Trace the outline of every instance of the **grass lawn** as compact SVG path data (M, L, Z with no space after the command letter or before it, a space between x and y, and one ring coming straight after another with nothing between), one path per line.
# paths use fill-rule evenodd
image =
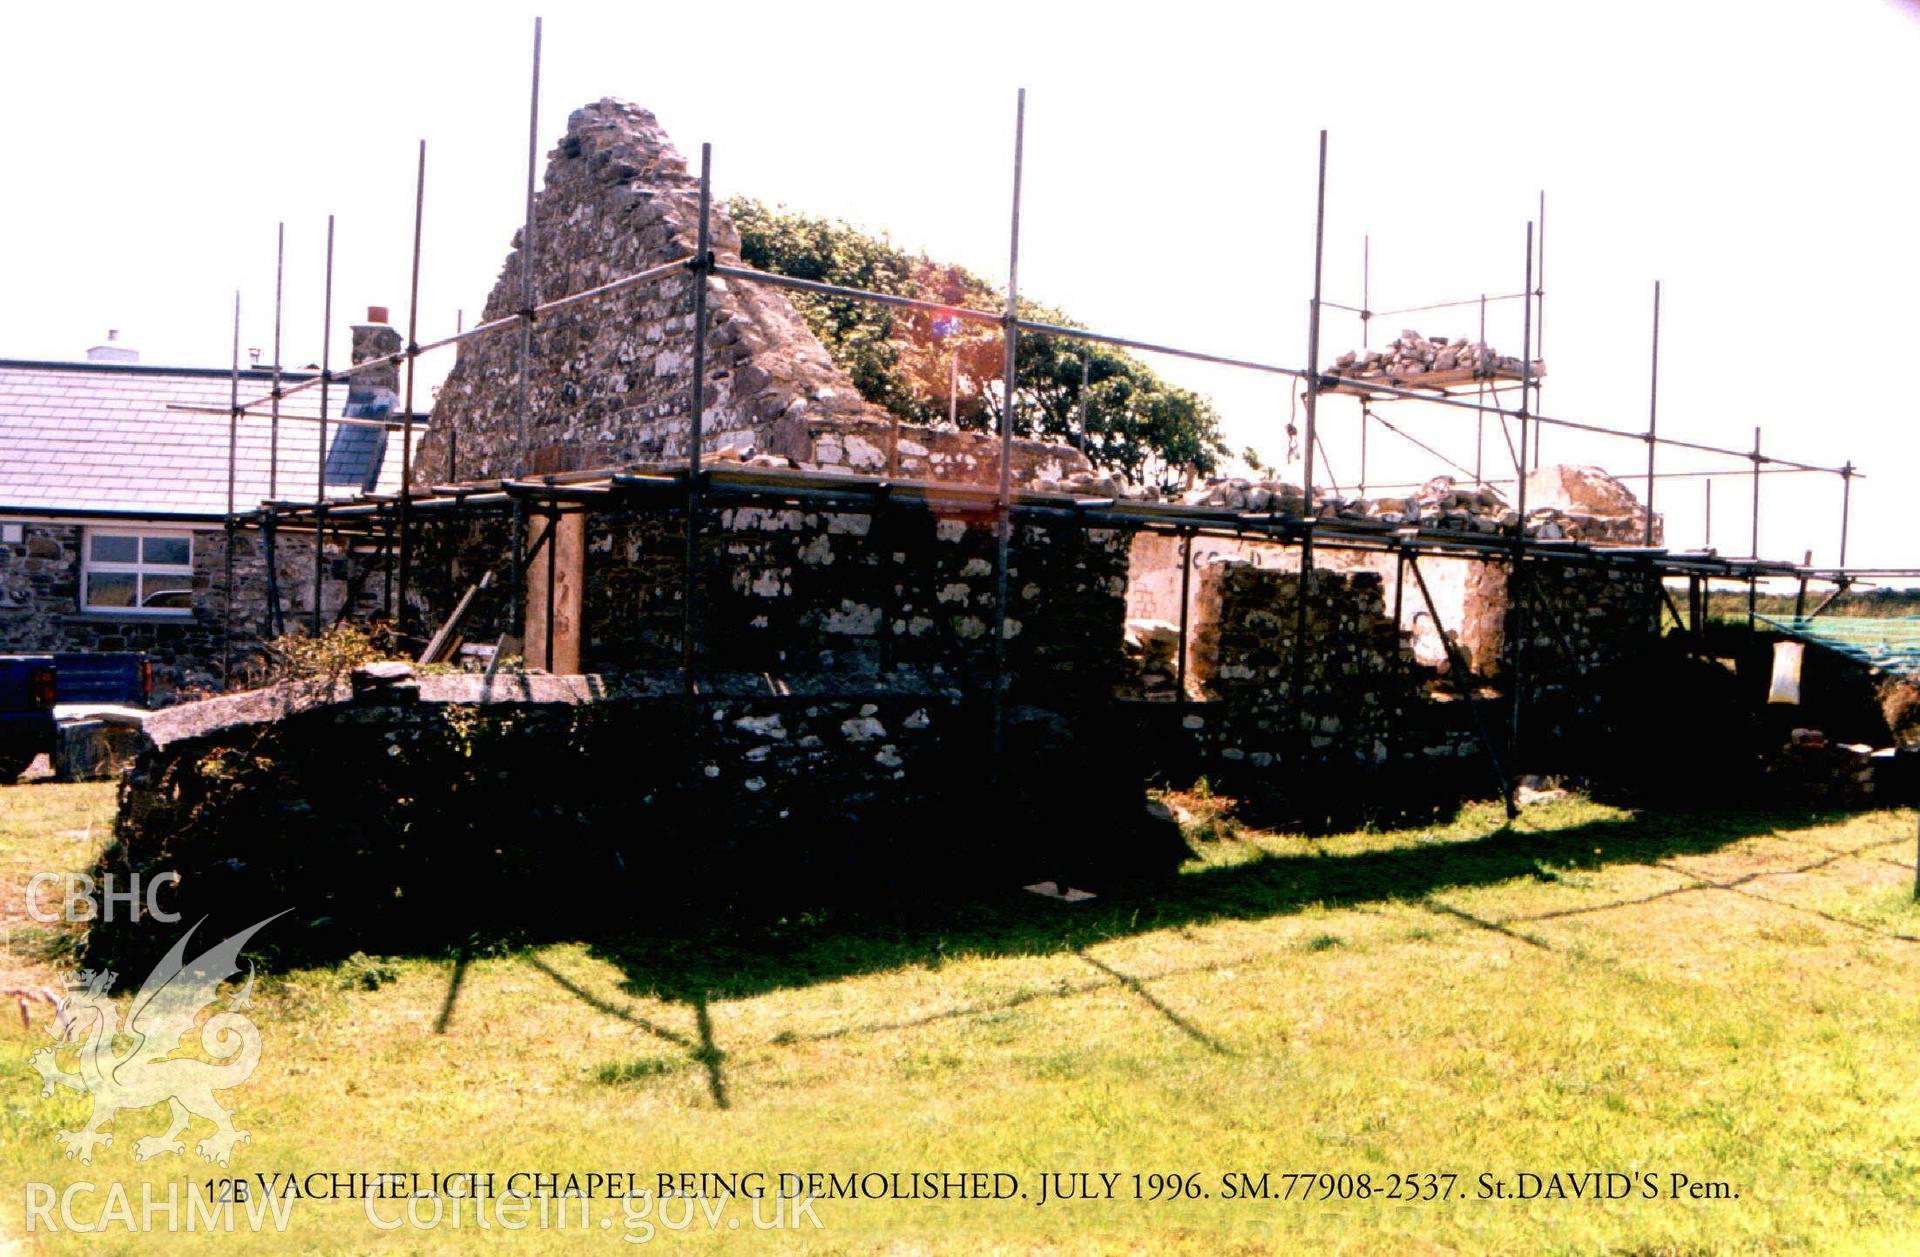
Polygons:
M31 1031L0 1005L0 1220L23 1252L621 1250L626 1220L615 1204L560 1229L376 1228L361 1201L294 1201L284 1236L25 1233L26 1183L96 1184L74 1207L80 1222L100 1217L109 1183L168 1185L324 1171L569 1172L983 1171L1010 1174L1025 1200L819 1200L797 1230L754 1231L746 1205L650 1237L655 1246L790 1252L1913 1253L1920 1245L1920 917L1911 901L1915 814L1896 810L1844 817L1726 812L1642 817L1575 799L1535 805L1509 830L1493 808L1473 808L1445 827L1313 839L1241 829L1206 797L1179 796L1196 855L1171 884L1068 906L1016 892L972 908L826 915L685 940L553 945L506 954L366 959L259 980L252 1008L265 1048L252 1080L220 1095L252 1136L223 1171L188 1153L136 1164L130 1145L165 1125L165 1107L123 1112L90 1167L64 1160L53 1135L84 1120L88 1101L70 1090L43 1099L27 1053L47 1042L48 1011L35 1007ZM0 864L11 921L30 870L84 866L113 806L109 787L37 785L0 790ZM1038 1202L1043 1173L1113 1172L1113 1199ZM1626 1199L1570 1198L1589 1173L1634 1176ZM1392 1175L1417 1186L1452 1184L1447 1199L1387 1200ZM59 939L35 933L17 964L29 970L60 954ZM1260 1175L1293 1200L1243 1198Z

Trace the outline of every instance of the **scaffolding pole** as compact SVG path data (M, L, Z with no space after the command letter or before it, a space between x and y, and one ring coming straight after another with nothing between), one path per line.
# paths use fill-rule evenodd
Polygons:
M269 515L261 524L263 556L265 568L265 591L267 602L263 634L270 639L280 634L280 604L277 575L277 554L273 521Z
M398 591L392 611L394 628L404 635L409 619L408 611L411 570L411 512L414 439L414 388L419 347L417 342L426 154L426 140L419 140L417 164L409 302L403 408L403 454L401 466L398 530Z
M1646 513L1644 545L1654 545L1656 466L1661 295L1661 284L1656 279L1653 289L1653 301L1649 406L1649 418L1647 434Z
M1289 733L1303 753L1308 744L1303 715L1309 597L1312 582L1314 536L1318 515L1314 492L1314 459L1320 374L1319 370L1328 132L1322 128L1318 138L1315 228L1312 273L1313 289L1308 321L1307 372L1304 392L1305 436L1303 451L1303 506L1306 516L1300 538L1301 552L1292 655L1289 709L1293 726Z
M1472 298L1437 302L1421 305L1369 312L1374 317L1392 317L1405 314L1429 312L1439 310L1471 306L1491 301L1521 300L1526 294L1517 292ZM1328 300L1325 304L1331 307L1351 310L1351 307L1344 307Z
M1006 314L1002 330L1003 348L1003 393L999 439L998 482L994 503L996 549L993 636L993 682L991 700L991 748L996 778L1003 768L1006 671L1006 646L1009 605L1009 568L1011 557L1012 466L1019 344L1018 279L1024 151L1025 87L1017 92L1012 181Z
M1763 462L1761 438L1763 430L1757 425L1754 430L1751 512L1751 536L1749 557L1759 560L1761 466ZM1755 623L1757 608L1757 576L1750 575L1748 583L1748 626L1751 631Z
M536 15L534 22L524 213L520 255L522 309L519 313L519 368L516 385L517 419L517 456L513 470L518 473L526 472L530 446L529 381L532 359L531 337L536 295L534 272L537 259L535 201L537 171L542 22Z
M747 267L715 264L709 272L714 276L812 294L922 311L986 325L1000 326L1008 322L1004 314L797 278ZM1106 345L1122 349L1303 380L1310 374L1305 369L1211 353L1140 339L1018 318L1013 323L1019 333ZM1536 424L1617 439L1644 441L1645 433L1537 413L1526 405L1510 408L1464 397L1368 382L1365 389L1380 400L1411 400L1514 419L1523 413ZM522 328L548 311L593 299L684 270L688 260L677 259L645 271L506 315L419 346L422 354L514 325ZM1746 460L1750 452L1662 435L1662 446ZM401 365L404 351L357 364L331 375L336 382L385 365ZM1840 476L1844 469L1771 456L1765 461L1776 466ZM285 397L318 385L321 381L313 378L282 390ZM243 412L268 403L268 396L241 404ZM1322 389L1349 381L1322 376ZM1530 375L1522 383L1527 391L1538 387Z
M1018 399L1018 345L1023 332L1301 379L1307 410L1303 464L1305 517L1290 538L1301 546L1293 686L1296 717L1304 685L1305 632L1319 526L1315 471L1331 474L1316 416L1319 395L1339 382L1321 373L1320 333L1323 308L1352 309L1326 300L1322 287L1328 135L1320 131L1313 286L1306 367L1298 369L1020 318L1018 276L1025 91L1017 99L1008 289L1003 312L976 310L716 264L711 249L710 147L702 146L699 245L695 255L539 304L535 280L539 256L536 213L542 21L534 19L524 224L520 244L520 309L423 346L418 340L419 276L423 242L425 140L419 146L408 336L405 350L334 373L329 362L335 224L329 215L321 373L289 389L282 382L280 315L283 289L284 223L280 226L276 273L273 387L268 397L242 405L239 398L237 293L230 393L227 512L227 656L231 663L234 531L240 527L236 486L238 422L255 405L272 403L268 495L276 498L281 401L295 391L318 386L320 403L314 520L313 629L321 630L327 524L327 453L330 383L405 360L402 487L387 519L390 585L396 538L399 598L387 600L402 628L407 620L412 574L414 387L418 355L512 326L520 333L516 388L519 473L534 455L531 413L532 329L542 311L583 302L685 270L694 278L695 333L687 487L687 581L682 663L692 691L697 621L695 585L700 506L708 477L702 465L705 350L709 280L716 275L784 289L920 310L1000 328L1004 349L998 488L992 499L996 538L993 743L997 754L1003 743L1013 519L1012 466ZM1405 313L1479 304L1482 342L1488 301L1522 300L1523 336L1517 407L1503 405L1500 384L1480 380L1475 399L1390 385L1367 385L1368 397L1425 401L1476 413L1475 481L1484 485L1484 419L1488 413L1520 419L1521 435L1515 461L1520 521L1508 543L1515 573L1522 571L1530 547L1526 529L1527 472L1539 465L1543 430L1548 426L1647 443L1647 544L1652 544L1658 445L1751 459L1753 483L1752 558L1759 553L1760 475L1786 471L1822 472L1842 478L1840 560L1845 570L1853 464L1833 468L1763 456L1758 428L1752 453L1658 435L1659 286L1656 282L1649 422L1645 434L1541 414L1541 381L1533 368L1544 341L1545 192L1540 193L1538 219L1527 226L1526 281L1521 292L1384 312ZM1362 342L1370 343L1371 303L1370 236L1363 239ZM1369 482L1371 413L1363 401L1359 439L1362 494ZM1519 745L1524 663L1516 654L1511 738ZM1081 432L1086 441L1089 373L1083 356ZM1751 614L1759 572L1751 564L1747 572ZM516 556L524 543L525 519L517 517ZM515 604L514 621L522 628L524 607ZM1710 543L1711 482L1708 478L1708 539ZM1676 472L1667 476L1724 474Z
M1363 235L1362 295L1360 316L1362 336L1362 357L1370 348L1370 236ZM1359 466L1357 496L1364 499L1366 495L1368 476L1368 443L1370 410L1364 397L1361 402L1359 441Z
M683 613L681 655L683 692L690 702L696 687L698 541L701 518L699 507L701 485L709 274L714 266L711 250L711 145L703 142L701 150L696 251L688 270L693 321L692 333L687 492L685 506L685 545L683 575Z
M274 317L269 457L269 499L278 498L279 431L282 364L282 339L284 280L285 224L283 220L278 226L277 235Z
M1488 484L1484 478L1484 428L1485 412L1483 408L1475 413L1475 449L1474 472L1476 483L1482 489ZM1483 353L1486 337L1486 306L1488 298L1483 294L1478 301L1479 324L1477 342ZM1488 384L1483 380L1477 387L1478 401L1484 406ZM1504 436L1506 432L1504 416L1501 422Z
M1528 425L1526 411L1531 383L1532 301L1530 297L1523 304L1522 374L1520 428L1521 445L1516 495L1518 519L1514 527L1511 577L1520 580L1527 547L1527 463ZM1520 749L1522 719L1525 702L1525 607L1520 599L1512 599L1509 604L1509 613L1514 623L1509 652L1511 695L1510 756L1516 760ZM1534 224L1529 221L1526 232L1526 276L1523 291L1531 294L1534 284ZM1510 817L1516 814L1511 784L1503 775L1504 800Z
M331 320L334 268L335 218L328 214L323 293L323 322L321 347L320 404L315 476L315 499L318 522L314 539L311 602L311 633L315 638L323 633L323 608L324 539L327 501L326 468L331 374L330 368Z
M1842 569L1846 568L1849 536L1851 483L1857 473L1850 460L1841 469L1842 487L1842 496L1840 530L1838 553L1838 566Z
M1528 305L1536 310L1530 343L1524 345L1523 361L1529 363L1537 356L1544 362L1544 311L1545 207L1545 192L1541 190L1538 197L1537 229L1536 236L1538 265L1529 290ZM1541 422L1536 418L1533 445L1533 469L1537 470L1540 464L1543 432ZM1533 382L1532 408L1537 416L1542 408L1540 379L1536 377Z
M1176 701L1184 702L1188 700L1187 681L1190 614L1189 608L1192 570L1192 551L1193 533L1189 531L1181 535L1181 576L1178 630L1178 653L1176 661Z
M225 685L232 686L232 642L235 608L235 569L233 552L237 537L236 504L239 369L241 313L241 293L236 289L233 304L232 351L230 374L230 409L229 413L224 538L224 605L222 621L222 680Z

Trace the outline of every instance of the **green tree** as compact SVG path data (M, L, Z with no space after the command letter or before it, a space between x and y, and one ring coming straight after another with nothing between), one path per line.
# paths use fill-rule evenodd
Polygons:
M1225 454L1217 415L1206 398L1166 383L1141 361L1118 349L1059 336L1021 336L1016 387L1016 435L1066 442L1082 450L1094 466L1144 484L1170 485L1216 470ZM795 293L794 306L865 399L911 423L943 426L951 416L962 429L997 431L1002 407L1003 351L998 326L844 298ZM908 252L850 225L738 198L728 204L747 265L800 278L994 313L1005 308L1004 293L969 271ZM1063 327L1078 326L1057 310L1022 300L1022 319Z

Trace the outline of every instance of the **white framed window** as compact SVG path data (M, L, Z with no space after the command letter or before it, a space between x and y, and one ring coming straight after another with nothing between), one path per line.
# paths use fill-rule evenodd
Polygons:
M190 616L193 582L192 533L181 531L103 526L85 529L82 574L81 608L86 611L164 616Z

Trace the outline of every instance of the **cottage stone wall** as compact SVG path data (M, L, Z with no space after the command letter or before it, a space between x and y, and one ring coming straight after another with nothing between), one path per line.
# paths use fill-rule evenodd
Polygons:
M22 542L0 546L0 652L133 651L149 654L153 663L154 703L163 704L230 687L224 666L228 651L224 530L193 530L194 573L190 616L121 615L81 610L82 524L25 524ZM258 531L244 531L235 535L231 683L244 683L266 637L268 599L265 547ZM322 613L330 623L351 596L357 617L368 615L379 606L380 576L363 560L350 558L330 543L323 567ZM290 627L305 624L312 605L313 550L311 537L276 537L275 557L283 617Z

